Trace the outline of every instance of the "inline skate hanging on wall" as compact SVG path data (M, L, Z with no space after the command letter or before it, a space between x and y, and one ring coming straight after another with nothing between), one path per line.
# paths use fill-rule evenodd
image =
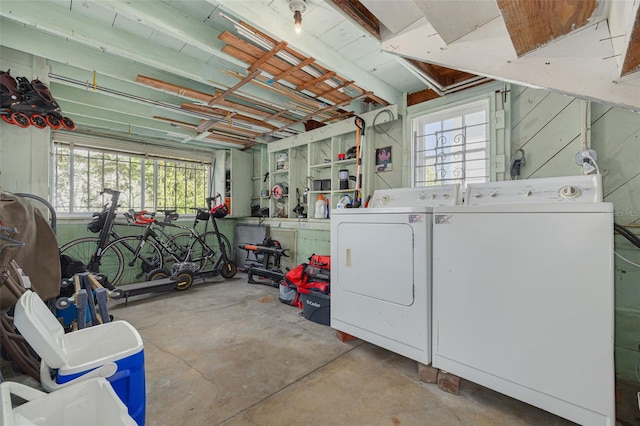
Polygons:
M10 74L10 70L6 71L0 71L0 117L5 122L24 128L31 126L42 129L48 126L56 130L62 128L69 130L75 130L75 124L71 118L62 115L60 107L51 94L47 86L38 79L30 81L24 77L17 77L17 81Z

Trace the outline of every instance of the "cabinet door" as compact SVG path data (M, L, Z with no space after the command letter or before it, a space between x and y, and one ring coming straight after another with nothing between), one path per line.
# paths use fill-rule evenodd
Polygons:
M237 150L221 150L216 152L216 160L214 170L214 191L221 194L225 202L228 202L230 209L230 215L235 217L250 216L251 210L252 184L251 180L253 172L253 155L249 153Z
M252 185L251 179L253 172L253 154L237 150L230 150L231 161L230 164L231 169L230 172L231 180L230 184L231 212L232 216L241 217L251 215L251 207Z

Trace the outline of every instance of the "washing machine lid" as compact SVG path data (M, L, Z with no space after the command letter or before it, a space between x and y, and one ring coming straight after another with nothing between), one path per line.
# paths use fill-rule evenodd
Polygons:
M548 178L502 181L468 185L464 199L464 204L472 206L515 204L537 204L560 203L567 204L598 203L602 202L602 186L601 175L582 175L578 176L568 176Z
M437 185L426 187L419 187L384 189L375 191L369 206L374 209L383 208L410 207L429 207L461 204L460 184L450 184L448 185Z

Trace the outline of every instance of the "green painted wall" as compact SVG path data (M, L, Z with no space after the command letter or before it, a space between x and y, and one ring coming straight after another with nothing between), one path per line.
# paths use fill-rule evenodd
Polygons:
M581 132L585 116L580 112L583 101L570 97L517 86L512 86L512 152L521 147L526 151L526 166L522 169L523 177L545 177L581 174L581 168L575 164L575 154L583 148ZM640 176L638 169L640 158L640 113L610 107L592 102L590 124L591 146L597 153L599 166L603 175L603 185L604 199L614 205L616 223L633 227L640 224ZM615 351L616 373L622 379L636 381L636 364L640 355L640 269L615 257ZM615 236L615 252L640 265L640 251L620 236Z

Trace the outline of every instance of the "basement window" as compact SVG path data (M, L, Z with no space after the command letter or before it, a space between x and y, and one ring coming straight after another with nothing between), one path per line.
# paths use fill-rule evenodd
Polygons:
M469 183L489 182L490 103L488 98L478 100L418 116L411 120L413 139L413 187L459 183L465 186Z
M182 214L193 214L193 207L203 207L209 192L212 169L210 164L171 158L152 157L113 150L84 147L54 140L53 149L53 169L52 204L58 213L88 213L101 210L103 201L100 192L104 187L121 191L120 203L123 208L139 210L158 211L168 209L175 209Z

